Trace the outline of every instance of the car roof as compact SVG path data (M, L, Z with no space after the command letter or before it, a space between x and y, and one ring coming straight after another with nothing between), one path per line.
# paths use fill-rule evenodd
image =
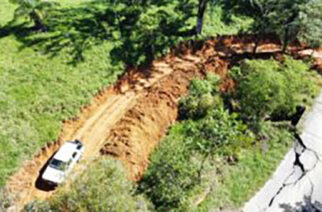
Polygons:
M77 152L77 144L70 142L65 142L58 151L55 155L54 158L62 161L67 162L72 158L72 154L75 152Z

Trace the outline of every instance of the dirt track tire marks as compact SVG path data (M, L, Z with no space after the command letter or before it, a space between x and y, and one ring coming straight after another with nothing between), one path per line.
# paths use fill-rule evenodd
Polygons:
M122 161L128 171L130 179L137 181L141 178L148 165L148 158L150 154L161 139L166 133L169 126L177 119L178 111L178 98L186 94L191 80L195 77L203 77L202 61L200 58L189 56L181 59L179 63L172 64L174 71L166 77L151 86L132 109L128 111L122 119L112 129L109 137L101 151L102 155L110 155L117 159Z
M233 81L227 77L227 71L231 63L231 57L240 54L249 54L254 52L254 42L251 36L237 37L227 36L198 43L193 46L185 43L174 49L171 54L159 60L154 61L151 67L139 70L131 69L119 80L117 84L100 92L94 99L92 103L81 111L78 117L65 122L59 140L47 144L31 161L27 161L9 180L6 187L15 198L15 205L19 208L25 204L37 198L44 199L50 196L54 192L44 192L35 188L35 182L41 169L54 152L59 148L64 141L79 138L85 143L86 149L83 159L86 161L100 153L110 155L122 161L127 169L131 179L139 180L148 164L148 157L162 137L166 134L167 129L177 118L177 99L186 93L190 81L196 76L201 76L210 71L218 73L223 79L222 91L226 91L233 87ZM268 38L258 41L257 54L268 53L280 53L280 44L272 38Z
M173 71L169 66L162 66L162 70L158 70L153 73L150 73L148 77L139 78L140 81L132 82L131 87L127 87L123 85L109 88L102 92L96 97L91 105L83 109L78 117L70 121L66 121L58 140L54 142L50 142L35 155L32 160L25 162L21 169L12 176L6 184L6 188L13 197L15 206L14 211L18 211L23 205L36 199L45 199L51 196L54 191L43 191L36 188L35 184L39 176L39 172L49 159L59 148L65 141L69 140L78 139L82 140L86 148L82 159L85 161L96 156L106 140L109 134L111 127L121 119L127 111L128 111L135 105L138 98L145 92L144 90ZM158 69L158 62L152 70Z

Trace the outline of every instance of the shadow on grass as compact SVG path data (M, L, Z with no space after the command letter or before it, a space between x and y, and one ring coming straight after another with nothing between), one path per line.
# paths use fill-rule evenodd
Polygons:
M0 38L13 34L23 44L21 48L32 47L40 51L45 54L55 57L62 51L68 51L72 58L70 63L74 65L80 62L84 61L84 51L96 45L99 45L106 41L113 43L113 48L110 53L113 62L117 63L121 61L130 66L145 65L149 64L156 56L164 54L181 37L188 37L194 35L194 29L186 22L193 16L195 6L187 0L183 0L175 3L173 1L163 0L155 2L149 2L140 4L136 3L120 3L113 1L105 0L107 1L96 1L83 4L77 7L61 7L51 10L45 22L46 32L35 31L25 23L18 25L9 24L0 29ZM165 8L174 6L174 11Z

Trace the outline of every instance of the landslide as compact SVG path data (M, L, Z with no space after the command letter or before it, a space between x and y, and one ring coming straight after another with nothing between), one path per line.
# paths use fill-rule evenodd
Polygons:
M15 206L12 210L19 210L23 205L36 199L45 199L53 194L55 190L45 187L39 177L43 169L50 158L66 140L79 139L83 141L86 148L83 157L83 161L89 161L98 155L108 155L122 161L127 171L129 178L136 181L140 179L148 165L148 159L150 154L167 131L168 127L176 121L178 112L178 99L187 93L189 83L195 77L202 78L208 72L215 72L222 77L221 91L225 92L233 88L234 84L227 74L229 68L243 58L264 58L281 55L282 46L274 36L267 35L265 36L227 36L210 39L206 41L186 42L173 49L169 55L154 61L150 67L138 69L130 69L115 85L105 89L96 95L91 104L83 108L78 116L71 120L65 121L60 135L57 141L50 142L35 155L32 160L26 162L7 182L6 189L13 197ZM309 49L294 43L290 50L296 57L306 57L310 55Z

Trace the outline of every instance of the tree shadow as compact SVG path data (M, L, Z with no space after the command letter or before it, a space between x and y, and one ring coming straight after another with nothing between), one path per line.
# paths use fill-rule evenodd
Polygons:
M143 4L133 10L124 9L117 12L117 16L119 20L117 23L120 35L119 40L119 45L115 46L110 54L112 59L118 61L122 61L128 65L149 65L156 56L162 55L168 52L172 46L177 44L181 38L186 38L195 35L194 28L190 26L187 23L190 18L194 16L194 11L195 5L187 0L178 1L174 5L173 1L165 0L153 1ZM173 4L172 11L166 8Z
M32 29L25 24L27 23L22 23L12 26L10 23L2 27L0 25L0 38L2 38L10 35L13 34L17 37L25 37L29 35L32 31Z
M299 202L294 205L296 206L292 206L289 204L280 204L280 209L281 207L284 211L285 212L321 212L322 210L322 203L317 201L312 202L312 200L311 196L305 196L303 202Z
M8 24L0 29L0 38L13 34L22 44L21 49L28 47L34 48L47 55L54 57L63 51L67 51L71 57L70 64L75 65L80 62L84 61L84 51L96 45L99 45L106 41L112 43L112 49L110 55L114 63L122 62L127 65L132 66L149 64L153 60L155 55L161 55L168 51L170 47L176 43L180 37L188 37L194 35L192 28L187 27L187 21L193 16L195 5L187 0L183 0L175 3L173 11L166 9L174 2L169 0L151 1L146 1L143 3L119 3L120 1L105 0L107 1L96 0L92 2L84 3L76 7L59 7L52 10L48 15L47 19L44 21L46 32L34 31L25 23L18 25ZM173 17L173 12L181 15Z

